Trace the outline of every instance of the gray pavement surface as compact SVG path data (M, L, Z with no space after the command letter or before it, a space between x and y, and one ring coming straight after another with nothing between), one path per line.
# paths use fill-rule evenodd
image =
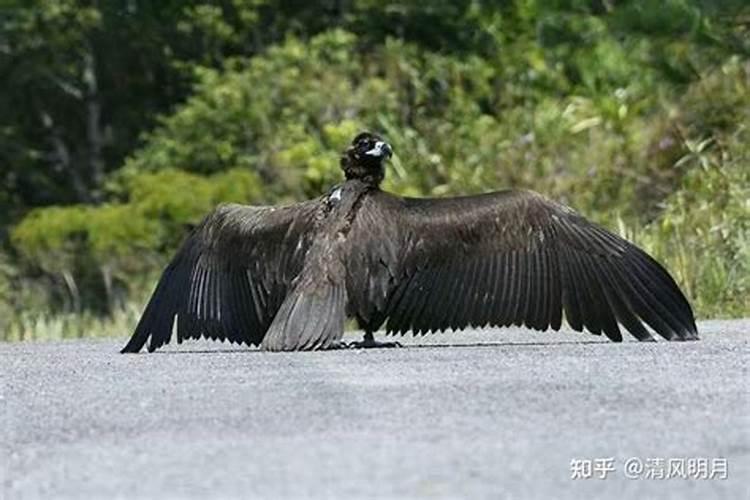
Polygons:
M747 368L750 320L702 322L699 326L703 340L689 343L610 343L592 335L569 332L541 333L518 329L469 331L405 339L405 348L307 353L267 353L205 341L187 343L152 354L120 355L117 351L124 340L0 344L0 416L2 420L0 476L4 498L625 498L750 498L750 405ZM709 467L728 465L728 479L646 478L646 467L658 475L659 463L651 459L708 459ZM613 459L614 470L604 479L572 479L571 460ZM645 467L639 476L637 467L626 474L625 462L633 456Z

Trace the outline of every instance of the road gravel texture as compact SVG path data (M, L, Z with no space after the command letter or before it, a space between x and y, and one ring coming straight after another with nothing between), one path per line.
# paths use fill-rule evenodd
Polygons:
M159 498L672 498L677 499L750 498L750 406L747 366L750 320L700 322L701 342L611 343L591 335L571 332L541 333L518 329L489 329L404 338L405 348L301 353L268 353L205 341L172 346L153 354L119 355L123 339L0 344L1 491L6 499ZM658 479L659 460L693 466L692 476ZM624 469L634 459L642 462L642 472ZM701 462L715 478L702 479ZM615 469L598 478L608 463Z

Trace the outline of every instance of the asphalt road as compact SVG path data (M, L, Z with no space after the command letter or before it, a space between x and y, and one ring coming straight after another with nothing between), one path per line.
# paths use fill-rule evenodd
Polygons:
M406 348L312 353L263 353L202 340L149 355L118 355L119 341L75 341L50 343L0 344L1 476L5 498L522 498L750 498L750 404L747 368L750 320L700 323L703 341L687 343L609 343L591 335L510 330L484 330L406 339ZM615 467L605 478L571 479L573 459L585 476L587 467ZM666 468L671 458L677 477L666 479L645 478ZM691 477L681 478L679 462L693 468ZM624 470L631 456L644 467ZM717 477L702 480L702 463ZM722 462L729 467L723 480Z

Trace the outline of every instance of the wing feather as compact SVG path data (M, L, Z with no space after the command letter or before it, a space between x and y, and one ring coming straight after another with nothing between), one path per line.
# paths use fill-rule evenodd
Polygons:
M190 338L207 338L251 345L260 344L294 277L299 273L312 238L309 224L319 206L316 199L312 201L280 208L227 205L220 207L211 214L192 232L163 273L131 338L121 352L137 352L147 343L150 352L168 343L175 330L178 343Z
M464 260L456 266L455 271L457 275L456 286L453 293L453 300L449 301L448 309L449 313L447 319L447 323L448 327L455 330L458 329L462 322L461 315L461 311L465 297L465 290L469 284L467 277L467 269L466 261Z
M394 279L388 289L388 298L374 315L387 321L387 331L404 333L410 329L419 333L486 325L524 325L539 330L560 328L564 318L574 330L603 334L613 341L622 341L621 325L638 340L654 340L646 325L668 340L697 339L694 316L689 303L669 273L650 256L622 238L588 221L570 209L532 192L511 190L470 197L438 199L403 199L379 191L362 204L362 209L367 211L369 224L355 224L351 233L357 243L368 249L370 261L379 259ZM378 238L390 234L388 253L368 240L373 220L379 221Z
M450 327L449 320L452 310L450 305L455 305L455 301L453 295L457 284L460 280L461 274L457 268L457 263L453 262L448 262L439 268L442 270L442 280L446 285L440 287L439 295L433 299L438 305L436 316L433 318L437 327L440 331L444 331Z
M564 291L561 283L562 277L558 259L554 248L548 248L546 251L548 262L548 274L545 282L547 286L549 302L548 317L547 325L556 331L560 329L562 322L563 311L565 307L564 304Z
M575 271L575 276L578 282L577 287L579 302L582 308L584 327L595 335L601 335L602 327L602 323L594 294L592 294L591 285L580 253L576 251L571 251L569 257L571 261L571 265Z
M486 265L486 272L484 276L484 282L482 299L481 314L477 322L477 326L488 324L491 320L493 311L492 304L494 301L494 286L498 270L497 260L493 256L489 256L485 259Z
M467 308L467 323L473 327L481 326L481 319L484 314L484 306L485 296L488 289L487 276L491 260L484 258L474 258L472 263L474 278L473 286L471 288L470 302Z
M590 284L592 297L594 301L594 307L598 314L602 331L609 339L617 342L622 341L622 336L617 325L617 321L614 315L612 307L606 297L606 292L601 282L600 277L602 275L600 262L596 262L594 258L586 254L581 255L584 264L584 268L587 275L587 280Z

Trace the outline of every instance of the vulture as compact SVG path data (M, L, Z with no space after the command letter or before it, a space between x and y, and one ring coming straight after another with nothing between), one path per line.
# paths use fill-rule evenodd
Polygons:
M124 352L138 352L147 343L150 352L170 342L200 337L253 345L268 351L319 350L346 347L393 347L397 342L377 342L372 334L384 325L388 334L423 334L469 327L523 325L536 330L559 329L564 319L575 331L587 330L620 343L623 328L640 341L654 341L654 333L668 340L698 339L692 308L671 276L658 262L630 242L589 221L570 208L529 190L512 189L472 196L441 198L403 198L379 189L392 148L379 136L365 131L356 136L339 160L346 180L318 198L286 206L249 206L234 204L220 206L195 227L163 273ZM346 318L354 318L365 333L362 342L342 343Z

